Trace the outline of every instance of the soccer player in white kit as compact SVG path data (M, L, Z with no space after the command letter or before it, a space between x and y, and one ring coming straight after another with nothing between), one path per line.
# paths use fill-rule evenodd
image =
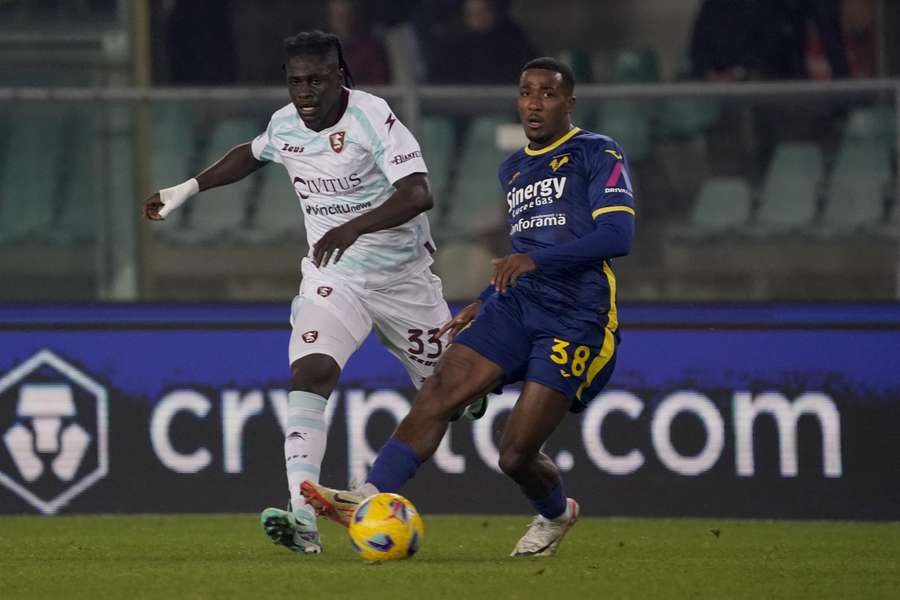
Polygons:
M383 99L352 88L352 78L338 36L316 31L301 33L284 41L287 59L285 70L291 103L274 113L266 130L253 140L238 146L192 180L156 193L145 202L146 218L160 221L196 192L237 181L273 161L285 166L303 210L310 253L301 262L302 282L291 308L292 333L289 344L291 378L285 446L285 460L291 500L290 511L267 507L260 516L263 529L273 541L299 553L320 553L322 548L314 512L299 493L303 480L318 481L326 444L325 407L347 360L374 327L386 349L402 361L417 388L431 374L445 342L434 335L452 316L443 298L440 279L429 270L434 247L425 213L433 204L426 167L417 141Z

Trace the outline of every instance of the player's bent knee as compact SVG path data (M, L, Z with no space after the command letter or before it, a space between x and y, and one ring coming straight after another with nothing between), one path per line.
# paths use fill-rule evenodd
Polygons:
M454 399L458 402L466 402L493 389L499 384L502 377L502 371L495 365L468 348L463 346L451 346L441 360L432 376L426 381L426 385L442 397Z
M448 377L446 373L437 372L426 380L414 403L419 405L420 409L438 418L447 419L473 399L474 393L469 386L453 377Z
M332 357L322 354L314 354L302 357L294 362L291 366L291 389L295 391L304 391L313 393L328 399L333 390L340 375L341 369Z
M503 473L514 479L523 471L533 458L533 455L530 455L517 448L507 448L501 450L500 456L498 461L498 465Z

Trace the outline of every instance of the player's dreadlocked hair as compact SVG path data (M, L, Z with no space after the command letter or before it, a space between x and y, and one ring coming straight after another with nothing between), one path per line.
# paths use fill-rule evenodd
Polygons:
M340 38L334 34L316 30L315 31L301 32L284 40L284 49L288 58L301 55L325 56L332 50L336 51L339 65L343 73L346 87L353 88L353 78L350 68L345 59Z
M521 72L530 69L543 69L553 71L560 74L564 83L568 86L571 91L574 91L575 79L573 70L566 64L552 57L542 57L531 60L522 67Z

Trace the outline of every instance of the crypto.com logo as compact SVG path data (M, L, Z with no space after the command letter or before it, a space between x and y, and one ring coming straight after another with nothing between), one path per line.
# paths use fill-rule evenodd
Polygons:
M106 389L86 375L48 350L42 350L0 378L0 482L44 514L53 514L108 473L108 410Z

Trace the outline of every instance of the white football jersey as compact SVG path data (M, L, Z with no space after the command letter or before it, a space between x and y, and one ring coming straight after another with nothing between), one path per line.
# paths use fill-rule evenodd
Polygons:
M291 103L274 113L266 130L252 141L252 153L257 160L277 162L286 168L303 213L311 258L313 245L329 230L379 206L394 193L393 183L412 173L428 173L418 142L411 133L396 117L384 99L362 91L350 90L347 108L337 124L318 132L308 129ZM382 288L430 265L434 246L426 214L420 214L407 222L392 228L362 235L344 253L339 263L329 262L322 272L347 278L367 288Z

